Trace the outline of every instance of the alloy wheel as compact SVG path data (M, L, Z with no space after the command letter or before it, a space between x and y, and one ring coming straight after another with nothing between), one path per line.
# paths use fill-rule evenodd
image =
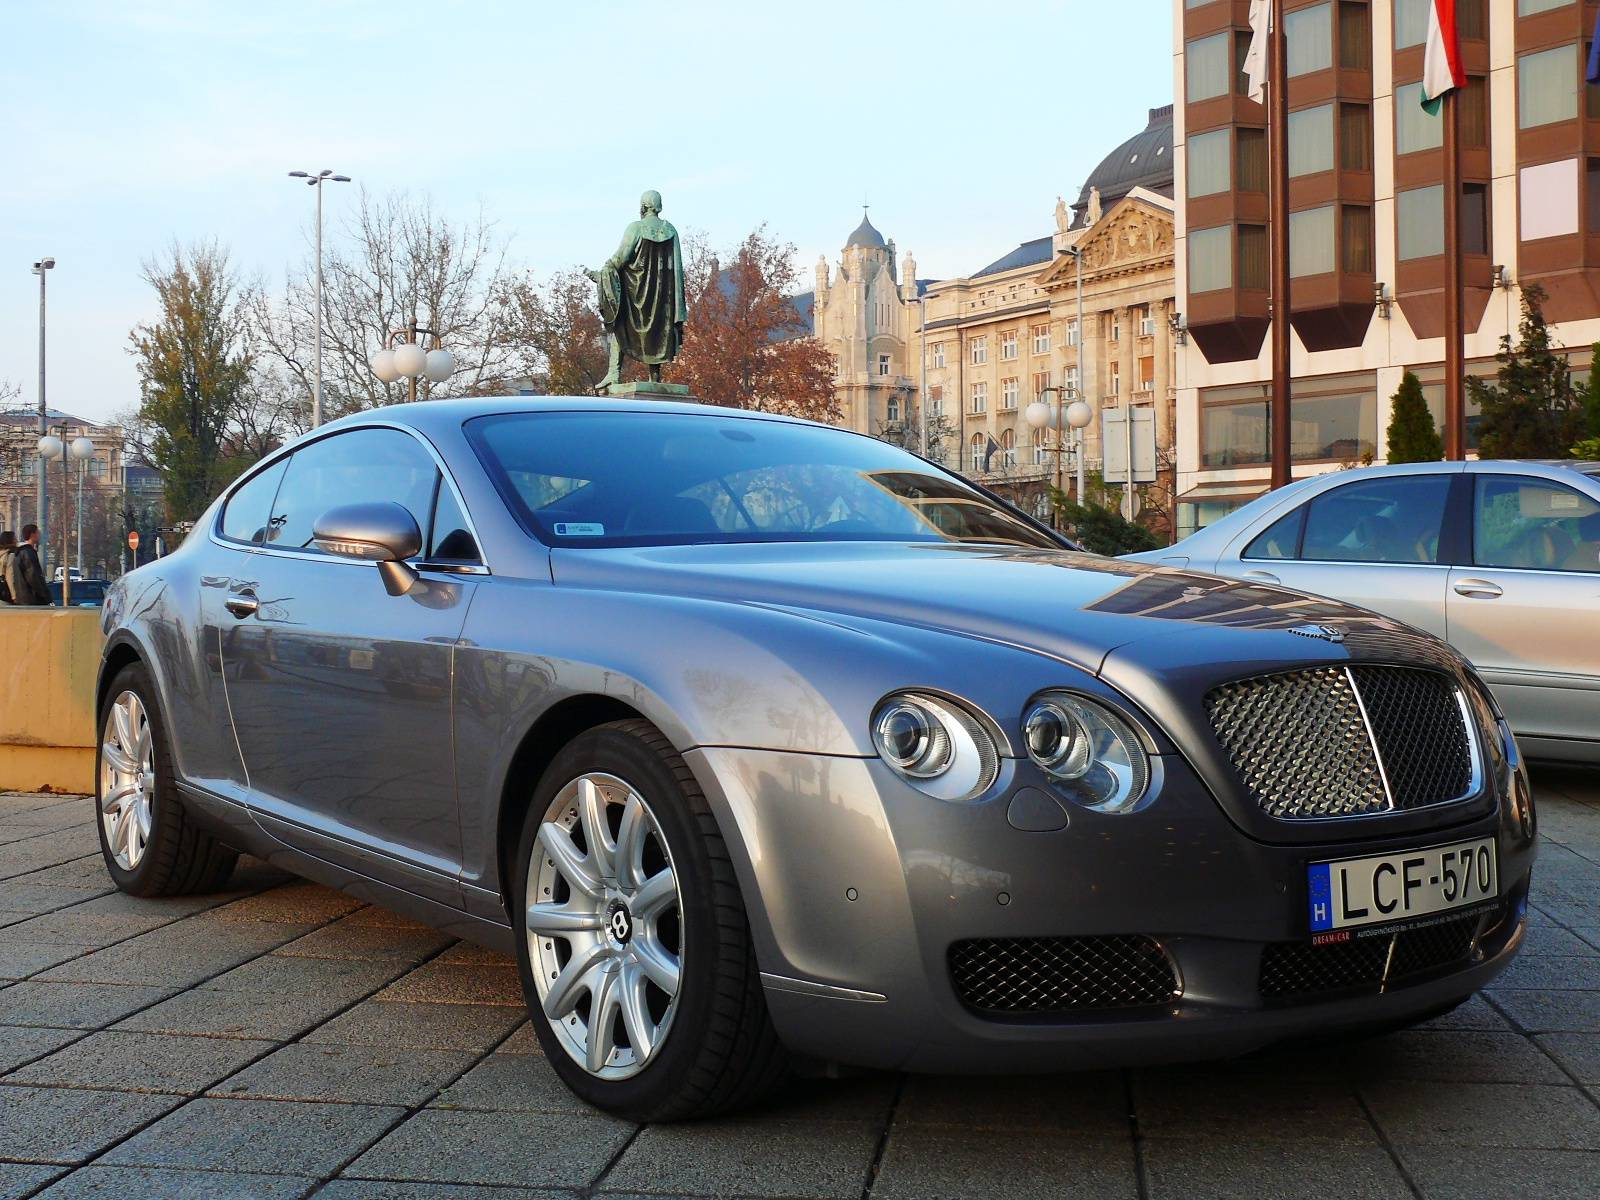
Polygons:
M571 1058L593 1077L615 1080L638 1074L662 1048L677 1008L683 949L682 899L669 848L650 806L632 785L613 775L591 771L571 781L558 792L540 825L526 879L526 936L537 995L551 1029Z
M119 868L133 872L143 858L151 831L156 782L153 738L148 714L138 694L128 689L119 694L107 712L100 750L100 812L106 843Z

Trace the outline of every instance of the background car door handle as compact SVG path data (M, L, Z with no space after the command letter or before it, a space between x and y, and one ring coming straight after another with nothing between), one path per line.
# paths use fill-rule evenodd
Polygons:
M1483 598L1495 598L1503 595L1503 589L1493 582L1481 579L1463 579L1453 584L1453 590L1458 594L1466 597Z
M1250 570L1243 573L1244 578L1278 585L1281 581L1276 575L1270 572L1262 570Z
M223 603L225 608L234 616L241 619L251 615L258 610L259 604L257 597L253 592L243 591L229 594Z

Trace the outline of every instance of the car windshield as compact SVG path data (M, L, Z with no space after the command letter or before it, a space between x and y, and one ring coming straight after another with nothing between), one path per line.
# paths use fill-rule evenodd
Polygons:
M1060 548L1046 530L972 487L905 452L871 438L808 425L701 414L584 411L511 414L474 419L466 427L469 438L522 524L543 541L557 546L618 546L767 541L927 541L989 543Z

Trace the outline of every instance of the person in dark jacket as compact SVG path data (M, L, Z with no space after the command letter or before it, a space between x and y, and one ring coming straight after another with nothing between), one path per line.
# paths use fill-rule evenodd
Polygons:
M12 530L0 531L0 604L11 605L12 599L9 582L10 567L17 548L16 535Z
M12 592L12 603L19 605L51 605L52 599L36 549L39 539L39 530L36 524L30 523L23 526L21 544L15 552L11 565L9 584Z

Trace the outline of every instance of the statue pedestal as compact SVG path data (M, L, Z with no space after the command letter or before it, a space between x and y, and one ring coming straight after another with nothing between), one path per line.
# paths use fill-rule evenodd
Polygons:
M620 398L632 398L686 400L690 399L690 389L687 385L646 380L610 385L604 394Z

